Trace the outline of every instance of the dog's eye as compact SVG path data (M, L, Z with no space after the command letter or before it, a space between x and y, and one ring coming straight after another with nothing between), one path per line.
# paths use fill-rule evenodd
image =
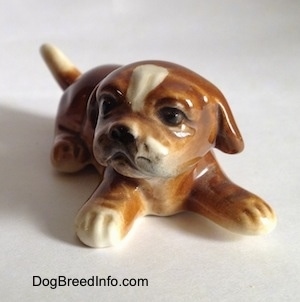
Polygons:
M100 100L101 112L103 116L107 115L108 114L118 105L118 101L114 96L107 94L100 96Z
M180 110L176 108L170 107L164 107L159 110L158 115L162 122L170 126L177 126L180 124L181 124L185 117L185 114Z

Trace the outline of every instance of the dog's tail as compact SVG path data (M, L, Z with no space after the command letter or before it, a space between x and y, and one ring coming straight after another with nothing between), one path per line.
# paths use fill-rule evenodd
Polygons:
M60 87L64 90L72 84L82 74L69 59L57 48L49 44L45 44L40 47L41 54L45 61L47 65Z

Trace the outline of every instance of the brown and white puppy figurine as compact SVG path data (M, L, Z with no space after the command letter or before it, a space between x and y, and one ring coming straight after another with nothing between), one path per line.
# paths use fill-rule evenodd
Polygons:
M41 49L42 55L59 84L65 90L57 114L55 139L52 154L52 163L61 172L76 172L91 164L95 166L101 176L101 182L92 195L79 211L76 220L76 232L82 242L93 247L104 247L117 244L128 232L137 217L148 215L170 215L183 211L190 211L198 213L232 231L244 234L262 234L271 231L276 223L276 217L272 209L262 199L231 182L222 172L212 152L214 147L231 154L239 152L243 149L243 141L226 100L220 91L212 84L197 74L179 65L160 61L143 61L124 66L110 65L99 67L83 74L55 47L45 44Z

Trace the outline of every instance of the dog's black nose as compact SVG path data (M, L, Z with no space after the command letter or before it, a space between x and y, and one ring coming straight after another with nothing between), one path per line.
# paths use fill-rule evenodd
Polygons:
M122 143L122 144L127 145L133 143L135 139L133 135L130 133L130 129L127 127L123 125L116 125L110 129L109 136L111 139Z

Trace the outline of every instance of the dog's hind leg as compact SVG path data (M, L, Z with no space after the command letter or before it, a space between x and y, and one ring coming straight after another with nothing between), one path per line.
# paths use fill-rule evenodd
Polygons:
M55 135L54 143L52 148L51 155L51 161L56 170L63 172L71 173L79 171L89 164L91 163L91 157L90 153L82 140L77 136L67 132L62 132Z

